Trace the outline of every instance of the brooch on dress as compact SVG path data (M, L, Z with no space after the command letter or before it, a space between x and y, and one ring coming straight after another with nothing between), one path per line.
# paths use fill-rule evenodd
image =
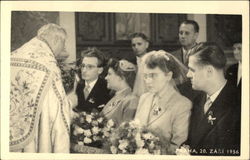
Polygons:
M209 122L212 126L213 124L216 119L216 117L213 117L213 112L211 111L209 111L208 116L208 124Z
M158 106L154 108L153 111L153 115L158 115L161 111L162 109Z

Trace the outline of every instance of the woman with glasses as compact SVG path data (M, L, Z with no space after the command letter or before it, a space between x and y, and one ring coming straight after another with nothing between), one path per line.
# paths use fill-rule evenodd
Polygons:
M189 119L191 112L191 108L192 104L190 100L180 94L176 89L176 85L181 83L187 79L185 74L187 70L185 66L178 61L175 57L168 53L164 51L160 50L161 51L153 51L147 54L143 59L144 63L144 70L143 74L144 79L148 92L144 93L140 98L138 106L135 117L135 119L138 119L142 125L146 126L150 129L157 133L161 136L166 140L170 142L170 145L165 153L169 154L175 154L175 150L184 142L186 141L188 134Z
M111 59L108 64L108 73L105 79L107 80L107 87L115 91L115 94L113 98L106 104L101 113L107 118L113 120L116 126L119 126L122 122L132 120L134 117L138 102L138 98L136 96L132 95L132 89L134 84L136 72L136 66L132 63L128 61L123 59L121 60Z

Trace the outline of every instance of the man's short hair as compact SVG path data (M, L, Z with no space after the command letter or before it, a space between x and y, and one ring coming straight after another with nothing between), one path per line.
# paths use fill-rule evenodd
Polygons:
M139 37L148 42L149 42L149 38L143 33L139 32L137 32L130 35L130 40L132 40L134 38Z
M199 26L197 22L193 20L186 20L184 21L179 25L186 24L194 25L193 26L195 32L199 32Z
M193 56L197 57L198 61L198 65L199 64L202 66L207 65L211 65L215 68L220 69L224 69L224 68L226 64L226 57L223 51L216 43L210 42L201 42L203 43L199 43L196 47L194 47L192 51L191 56Z
M100 50L95 47L90 47L85 50L81 51L81 58L80 65L82 62L83 58L88 57L96 57L98 61L98 67L104 67L106 64L106 59L104 53L100 51Z
M45 25L40 28L37 32L37 37L41 39L45 39L45 40L50 37L52 36L56 37L54 36L58 36L62 38L63 39L65 39L66 35L67 35L66 30L62 27L56 24L50 23L49 23Z

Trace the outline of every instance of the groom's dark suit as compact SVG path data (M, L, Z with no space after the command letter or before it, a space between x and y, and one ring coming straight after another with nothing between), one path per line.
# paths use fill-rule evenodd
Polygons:
M196 152L192 152L192 154L197 155L239 155L240 149L240 113L237 106L238 105L236 96L237 92L236 88L228 81L222 90L209 109L204 116L204 106L206 99L206 94L201 95L195 99L194 103L194 107L192 112L190 125L190 129L187 143L189 144L191 149L195 149ZM211 118L216 118L213 123L207 119L211 114ZM215 149L220 150L224 153L214 153ZM228 149L233 149L232 153ZM206 150L206 152L203 151Z
M77 111L82 111L91 112L92 110L96 110L100 112L102 109L103 108L98 108L98 106L105 105L111 98L109 91L107 88L107 83L104 79L100 78L99 77L95 84L86 100L85 101L84 94L85 81L81 80L78 84L76 89L76 93L78 98L78 105L76 108Z

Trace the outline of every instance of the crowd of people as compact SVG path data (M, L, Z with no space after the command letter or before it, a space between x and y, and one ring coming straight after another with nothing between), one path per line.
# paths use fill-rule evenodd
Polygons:
M53 24L48 24L39 29L37 36L18 49L11 53L11 78L10 135L10 151L17 152L59 152L68 153L70 149L70 119L76 114L83 111L88 112L98 112L114 122L118 126L125 121L138 120L143 125L163 135L170 143L168 153L175 154L176 149L184 145L190 146L190 155L240 155L241 93L241 40L234 44L233 52L238 63L225 70L227 61L226 57L222 49L215 43L204 42L200 43L196 42L199 35L199 25L194 20L186 20L180 24L179 33L180 49L171 53L163 50L149 52L150 44L149 38L142 33L135 33L131 35L131 45L136 58L136 63L124 58L120 59L114 58L107 60L103 52L94 47L81 52L80 69L76 77L74 88L69 94L65 93L57 64L57 57L65 53L66 31L60 26ZM107 73L103 76L106 67Z

